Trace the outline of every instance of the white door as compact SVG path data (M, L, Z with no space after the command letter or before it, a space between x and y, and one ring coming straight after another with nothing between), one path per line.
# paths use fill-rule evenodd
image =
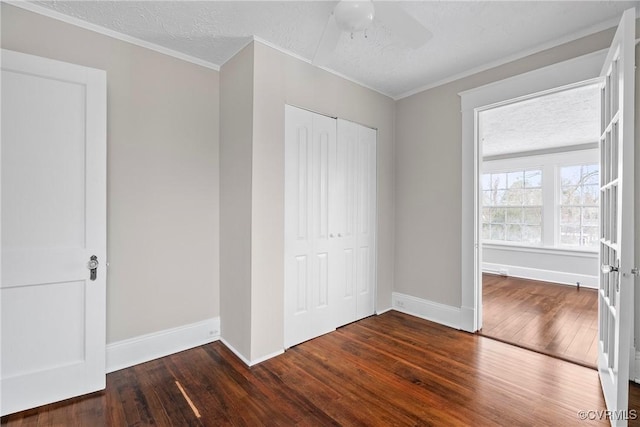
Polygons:
M3 415L102 389L105 385L106 190L106 73L102 71L9 51L3 50L1 84L2 137L1 148L1 333L1 411ZM94 255L99 264L93 281L87 264Z
M284 336L286 348L329 332L335 329L334 309L330 301L330 284L334 282L330 276L336 272L335 268L330 268L332 242L329 231L330 177L334 163L329 159L335 157L336 139L336 120L286 105L285 116L285 302Z
M357 308L355 321L374 314L375 288L375 274L376 256L375 245L376 211L376 130L358 125L358 141L356 153L357 166L356 170L357 192L356 198L357 204L355 212L356 216L355 226L356 230L357 258L356 286L357 298Z
M375 286L375 247L376 169L376 131L353 122L337 119L337 138L334 174L331 180L332 184L330 236L332 261L331 266L335 268L335 274L330 275L334 280L331 285L332 293L332 302L335 306L335 326L339 327L374 314Z
M608 409L611 413L611 425L627 425L624 414L628 407L629 357L633 318L634 254L634 105L635 53L635 8L624 13L601 73L604 78L602 90L602 128L600 144L601 158L601 239L600 256L602 268L599 289L599 346L598 367L603 391Z
M357 267L356 220L356 196L357 192L356 153L358 146L358 125L338 118L337 125L336 171L333 182L335 202L332 206L332 233L336 239L336 267L341 273L336 275L335 289L336 321L336 326L341 326L355 321L357 313L357 296L356 281Z

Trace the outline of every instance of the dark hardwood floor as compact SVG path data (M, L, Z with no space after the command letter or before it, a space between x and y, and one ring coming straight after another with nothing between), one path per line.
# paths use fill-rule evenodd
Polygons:
M483 274L483 326L480 334L590 367L597 367L597 329L598 325L597 312L597 290L517 278Z
M221 341L109 374L106 391L2 418L2 426L138 426L301 425L434 425L438 426L529 425L563 426L576 425L609 425L605 419L580 421L579 410L605 410L597 371L477 335L459 331L392 311L345 326L334 332L291 348L282 355L248 369Z

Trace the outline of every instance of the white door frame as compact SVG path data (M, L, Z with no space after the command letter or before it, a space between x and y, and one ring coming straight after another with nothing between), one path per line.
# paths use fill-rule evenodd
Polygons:
M478 223L480 216L478 195L481 160L480 146L477 137L478 115L481 111L508 101L514 101L520 98L524 99L535 93L541 93L599 77L602 65L607 55L607 49L599 51L542 68L460 93L462 118L462 230L461 243L462 293L460 327L463 331L474 332L479 330L482 326L481 264L480 230Z

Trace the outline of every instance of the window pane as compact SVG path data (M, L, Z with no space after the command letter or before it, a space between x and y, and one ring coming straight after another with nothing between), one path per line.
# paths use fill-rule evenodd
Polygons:
M486 239L485 240L490 238L490 224L486 223L483 222L482 227L482 239Z
M491 212L491 222L494 224L504 224L505 220L505 212L504 208L493 208Z
M484 192L483 190L482 204L485 206L489 206L493 205L492 196L492 191L490 190L485 190Z
M524 186L524 172L520 171L516 172L512 172L507 174L507 188L512 189L516 189L523 188Z
M561 207L560 212L560 223L562 224L571 225L579 227L581 219L581 208L577 207Z
M523 204L529 206L538 206L542 205L542 189L529 189L524 191L523 200Z
M588 226L590 227L583 227L583 245L589 247L593 247L597 248L599 244L599 238L598 227Z
M527 243L534 244L541 244L542 228L539 226L522 226L522 241Z
M515 241L517 242L522 240L521 227L520 225L510 224L511 225L507 225L507 233L506 240L511 241Z
M542 221L542 208L523 208L524 219L524 223L530 225L541 225Z
M506 211L506 222L510 224L521 224L522 222L522 208L507 208Z
M590 226L597 227L599 224L599 208L586 208L586 207L582 209L582 226Z
M581 187L571 185L573 186L563 186L562 190L562 194L561 205L581 205Z
M490 184L492 189L506 189L507 185L506 174L502 173L498 174L491 174L491 184Z
M561 186L575 185L579 185L581 178L581 170L582 168L580 164L576 166L562 167L561 170Z
M504 225L500 225L492 224L491 227L491 239L494 240L504 240Z
M542 171L538 170L534 170L530 171L526 171L525 174L525 187L528 188L537 188L541 187L542 183Z
M481 181L482 188L483 190L487 190L491 188L490 184L491 182L491 174L482 174Z
M499 206L507 204L506 203L506 190L495 190L493 195L493 205Z
M511 206L521 206L523 202L523 198L522 189L509 189L505 191L504 198L504 205Z
M582 187L583 201L583 205L588 205L597 206L599 203L600 190L599 185L586 185Z
M594 164L592 165L587 165L583 166L584 182L586 184L592 184L599 185L599 165Z
M560 238L561 244L566 245L570 245L575 246L579 244L580 238L580 227L572 226L560 226Z
M490 222L491 216L491 208L483 208L482 211L482 222L485 223L486 223Z

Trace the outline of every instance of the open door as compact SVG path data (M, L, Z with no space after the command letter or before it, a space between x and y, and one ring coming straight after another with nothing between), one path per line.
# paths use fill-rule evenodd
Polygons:
M600 255L601 267L599 290L599 327L598 366L601 383L611 423L615 426L627 425L630 339L633 331L634 241L634 111L635 47L635 9L628 9L623 15L601 72L603 83L601 90L601 131L600 144L601 166L601 238Z

